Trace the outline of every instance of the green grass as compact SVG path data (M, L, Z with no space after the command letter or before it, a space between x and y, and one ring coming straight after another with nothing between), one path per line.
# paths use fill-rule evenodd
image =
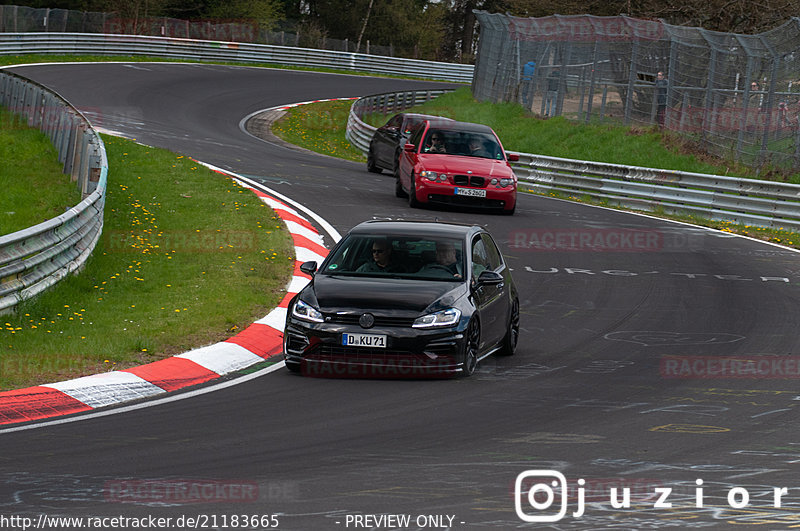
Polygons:
M364 154L350 144L344 134L347 118L353 101L330 101L290 108L286 114L272 125L272 133L286 141L313 151L353 161L366 161Z
M113 137L104 137L110 166L104 232L84 271L63 281L49 291L20 305L16 313L0 316L0 389L18 388L106 370L127 368L225 339L264 315L280 301L294 262L291 241L280 220L252 192L182 156Z
M416 107L411 111L448 117L462 121L487 124L495 130L507 150L565 158L692 172L746 177L755 175L749 168L722 163L714 164L706 160L700 160L695 153L686 153L682 144L678 150L676 138L666 136L656 128L641 129L609 124L585 124L572 122L563 117L544 119L536 117L517 104L476 102L468 88L462 88ZM387 117L380 115L367 116L367 123L376 126L384 124Z
M71 181L69 176L63 173L63 167L58 161L57 152L47 136L36 129L28 127L23 120L0 107L0 191L0 235L11 233L37 224L57 216L79 203L82 197L75 183Z

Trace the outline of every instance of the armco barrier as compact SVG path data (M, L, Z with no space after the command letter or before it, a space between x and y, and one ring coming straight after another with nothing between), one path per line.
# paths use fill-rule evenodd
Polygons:
M363 122L362 118L369 113L393 114L435 98L444 93L452 91L448 89L441 89L439 90L420 90L381 94L361 98L355 101L351 107L346 128L346 137L352 144L365 153L368 151L370 141L375 132L375 128Z
M472 81L474 65L436 62L336 51L246 43L203 41L199 40L146 36L67 33L0 33L0 55L43 54L133 55L204 61L216 61L277 64L313 68L327 68L381 74L410 76L445 81L468 83Z
M38 84L9 72L0 71L0 106L26 118L29 125L35 127L46 133L56 148L65 173L70 175L82 192L83 199L79 204L57 217L20 231L0 236L0 312L6 311L20 302L37 294L82 266L93 250L102 230L108 164L103 142L84 117L61 97Z
M658 209L670 213L689 213L709 219L722 220L748 225L800 231L800 185L758 180L567 159L517 152L521 160L512 164L522 187L539 192L558 192L563 194L592 197L615 205L649 211ZM399 112L438 96L446 91L417 91L375 95L358 99L352 104L345 136L356 147L366 154L375 128L363 122L362 118L366 113L380 111L388 113Z

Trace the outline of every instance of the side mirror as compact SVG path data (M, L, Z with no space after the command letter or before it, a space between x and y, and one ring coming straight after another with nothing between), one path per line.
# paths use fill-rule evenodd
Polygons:
M405 152L412 153L415 151L416 147L415 145L410 143L406 143L403 148Z
M519 154L515 153L510 153L506 155L509 162L516 162L520 160Z
M313 276L317 269L318 265L316 261L308 261L301 264L299 268L301 272L305 273L309 275Z
M490 270L483 270L479 275L477 281L477 286L484 285L498 285L503 283L504 279L502 275L494 271Z

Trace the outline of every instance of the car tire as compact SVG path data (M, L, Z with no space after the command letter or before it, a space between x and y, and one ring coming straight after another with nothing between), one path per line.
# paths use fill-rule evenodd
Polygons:
M376 165L375 158L372 147L371 145L368 152L367 161L367 170L372 173L376 173L378 174L382 173L382 169Z
M519 337L519 326L520 316L519 303L518 299L515 299L512 304L507 331L498 354L504 356L510 356L515 353Z
M473 375L478 365L478 355L480 343L480 326L477 317L473 317L468 324L465 336L464 356L461 377L468 377Z
M402 153L402 151L398 149L395 154L393 165L393 171L396 175L399 171L399 160Z
M285 365L288 370L293 373L300 373L301 371L301 364L297 362L295 362L285 361Z
M421 205L416 196L415 177L412 172L410 182L410 187L408 193L408 203L411 208L419 208Z
M405 191L403 190L401 182L398 175L397 177L396 175L395 182L395 193L396 197L401 198L405 198L407 195Z

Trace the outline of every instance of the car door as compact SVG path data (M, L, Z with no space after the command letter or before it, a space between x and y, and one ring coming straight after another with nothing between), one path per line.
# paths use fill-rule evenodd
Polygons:
M393 168L396 150L402 136L401 128L403 120L403 116L399 114L393 117L383 126L376 131L374 143L374 151L376 159L379 165L384 168Z
M425 130L425 122L415 125L407 142L415 145L414 151L408 152L401 148L401 152L398 164L398 172L402 187L410 192L413 188L413 184L410 177L416 164L418 155L419 147L421 143L423 134Z
M481 351L493 347L503 339L506 329L506 321L508 317L507 288L505 281L498 284L474 284L473 292L481 324ZM476 283L481 272L487 270L494 271L502 275L505 267L494 243L490 236L484 233L474 236L471 243L471 251L472 261L471 282Z

